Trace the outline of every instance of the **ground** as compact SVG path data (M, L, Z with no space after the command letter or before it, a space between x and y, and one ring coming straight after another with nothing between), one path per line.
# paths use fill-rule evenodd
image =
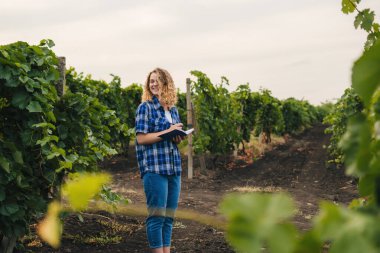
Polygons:
M202 174L197 173L193 179L187 179L186 162L184 157L182 181L182 189L179 207L179 216L174 225L172 245L173 252L203 252L207 253L218 252L234 252L225 240L223 230L217 227L213 221L223 220L218 211L218 205L224 195L234 191L264 191L268 192L283 191L290 193L299 209L293 221L301 231L307 231L311 225L311 219L318 211L318 205L321 200L329 200L342 205L346 205L357 196L355 181L345 176L343 169L326 166L327 154L324 146L328 145L329 136L324 135L324 125L317 125L301 134L287 138L285 143L275 146L261 157L239 156L233 159L229 158L220 158L214 169L206 171ZM61 249L54 250L45 244L41 244L35 236L25 238L26 249L35 252L71 252L75 253L120 252L148 252L144 224L144 217L138 213L144 213L144 196L136 162L132 151L127 158L115 157L102 163L102 167L113 175L114 181L112 189L133 200L131 206L136 206L135 215L117 214L111 214L107 212L83 213L83 223L74 214L65 218L65 225ZM199 223L195 213L199 213L203 221Z

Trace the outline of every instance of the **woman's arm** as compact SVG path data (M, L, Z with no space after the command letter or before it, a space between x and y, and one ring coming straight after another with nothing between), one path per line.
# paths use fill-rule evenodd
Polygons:
M136 137L137 141L137 143L141 145L145 145L152 144L158 142L162 140L162 138L158 137L158 136L176 129L182 129L183 124L181 123L177 123L179 124L170 125L172 126L168 129L163 131L152 133L137 133Z

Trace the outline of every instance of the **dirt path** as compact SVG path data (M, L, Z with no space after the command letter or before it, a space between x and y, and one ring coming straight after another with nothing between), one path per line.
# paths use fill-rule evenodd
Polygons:
M356 186L352 183L352 179L345 177L343 169L329 168L326 167L327 155L326 150L322 147L328 145L329 136L325 135L323 126L319 125L309 130L303 134L292 138L286 143L265 154L263 158L252 164L235 171L231 174L235 181L221 180L225 182L224 188L240 186L245 185L259 187L272 187L279 188L290 193L297 204L299 211L295 218L295 223L300 229L305 230L310 227L310 219L318 212L318 205L321 200L330 200L342 204L347 204L357 196Z
M241 190L263 190L268 191L279 190L289 192L295 201L299 211L293 220L299 229L306 230L310 227L311 218L317 213L319 200L330 200L342 204L347 204L357 195L356 188L351 179L345 177L342 170L326 168L325 162L327 158L326 151L322 146L328 144L328 137L323 133L324 129L323 125L318 125L302 134L291 138L284 144L276 147L271 151L267 152L265 156L253 163L247 163L242 160L237 160L230 164L219 164L217 172L209 177L199 177L192 180L186 179L186 169L183 174L181 198L179 205L179 209L183 210L187 209L214 216L218 216L218 205L224 195L232 191ZM38 252L147 252L144 222L144 217L130 217L101 213L96 216L85 217L85 223L81 223L74 217L69 217L66 225L62 249L55 251L50 250L46 247L40 248L30 247ZM173 238L173 248L178 252L234 252L225 241L223 232L217 230L210 226L187 220L177 219L174 227ZM131 152L129 159L115 158L102 164L114 175L114 189L132 200L134 204L144 204L144 196L134 156ZM100 233L111 241L115 237L115 243L107 243L103 245L97 240L93 243L84 241L84 238L98 238ZM102 216L112 217L111 219Z

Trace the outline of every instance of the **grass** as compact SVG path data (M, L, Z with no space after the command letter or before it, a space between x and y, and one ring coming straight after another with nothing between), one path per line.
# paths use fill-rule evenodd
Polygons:
M76 243L91 244L100 245L115 244L120 243L123 239L121 236L115 235L112 232L111 234L107 232L100 232L99 235L94 236L78 235L64 234L62 238L72 240Z
M147 213L146 206L141 204L142 205L132 204L124 205L118 204L116 210L109 205L103 202L97 202L92 203L90 210L95 212L98 211L105 211L111 213L121 214L122 215L146 217ZM196 221L203 224L209 225L213 227L221 230L225 230L226 225L224 220L223 220L218 217L207 215L190 210L181 209L176 211L175 217L177 218L189 220Z
M246 186L242 187L234 187L232 190L232 191L244 193L257 192L261 192L270 193L279 192L283 191L283 189L279 187L267 186L269 187L257 187L249 186Z
M287 139L281 136L272 135L271 138L271 143L267 144L262 142L260 138L261 137L255 137L251 135L251 138L249 143L247 143L248 148L246 149L251 150L253 157L257 157L256 158L261 156L266 152L273 149L274 146L285 143L286 140Z
M102 225L109 228L111 232L117 233L122 232L130 234L135 230L132 228L136 226L133 226L133 227L129 224L130 225L121 224L113 220L98 220L97 222Z

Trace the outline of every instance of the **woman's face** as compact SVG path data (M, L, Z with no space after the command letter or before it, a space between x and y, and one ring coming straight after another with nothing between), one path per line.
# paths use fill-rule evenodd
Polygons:
M151 73L149 80L149 88L152 94L156 96L158 96L159 92L159 86L157 78L157 73Z

